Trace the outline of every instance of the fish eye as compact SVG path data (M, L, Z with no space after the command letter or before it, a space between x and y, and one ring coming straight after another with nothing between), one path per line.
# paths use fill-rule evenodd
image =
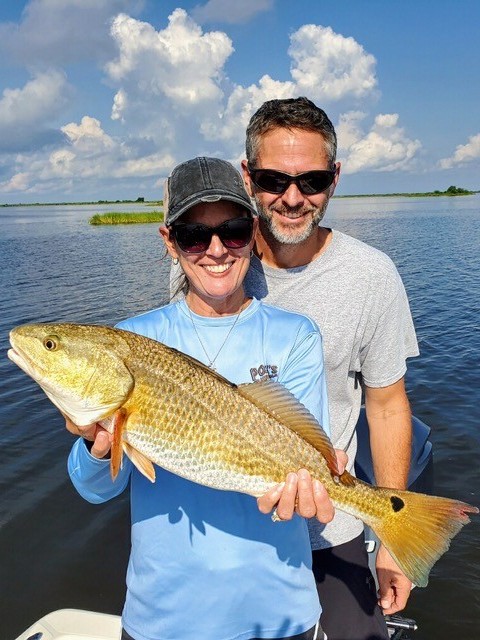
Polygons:
M43 342L44 347L49 351L53 351L56 350L57 346L57 341L55 337L51 336L50 336L46 338L45 338Z

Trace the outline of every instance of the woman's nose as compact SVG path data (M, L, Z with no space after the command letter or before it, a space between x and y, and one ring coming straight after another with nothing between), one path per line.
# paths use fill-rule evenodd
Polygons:
M207 254L211 255L217 258L222 257L226 253L228 253L228 249L224 246L217 234L213 234L210 244L207 250Z

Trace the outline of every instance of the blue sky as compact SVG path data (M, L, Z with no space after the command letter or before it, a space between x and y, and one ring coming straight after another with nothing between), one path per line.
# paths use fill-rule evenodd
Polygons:
M480 190L480 2L476 0L296 0L211 0L204 2L153 0L6 0L0 4L0 203L69 201L111 199L162 198L163 181L175 164L195 155L216 155L230 160L238 166L244 152L244 131L249 118L265 99L306 95L328 112L337 130L342 174L337 194L350 194L442 190L451 185Z

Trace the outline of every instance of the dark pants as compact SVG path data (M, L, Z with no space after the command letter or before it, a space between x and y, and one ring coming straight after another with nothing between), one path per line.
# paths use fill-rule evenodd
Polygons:
M321 630L318 630L317 636L315 636L315 626L313 628L303 633L292 636L288 638L276 639L279 640L322 640L323 634ZM124 630L122 630L121 640L136 640ZM212 638L204 639L199 638L198 640L216 640L213 636ZM253 638L250 640L261 640ZM179 635L179 640L181 640L181 635Z
M313 570L322 607L321 623L328 640L388 640L389 636L382 610L378 605L375 582L368 565L368 556L365 545L363 532L362 535L349 542L332 548L313 551Z

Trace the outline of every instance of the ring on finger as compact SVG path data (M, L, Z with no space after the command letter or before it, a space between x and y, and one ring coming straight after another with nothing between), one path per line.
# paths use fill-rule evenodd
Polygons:
M271 520L274 522L279 522L284 521L278 514L277 509L278 508L274 508L271 515Z

